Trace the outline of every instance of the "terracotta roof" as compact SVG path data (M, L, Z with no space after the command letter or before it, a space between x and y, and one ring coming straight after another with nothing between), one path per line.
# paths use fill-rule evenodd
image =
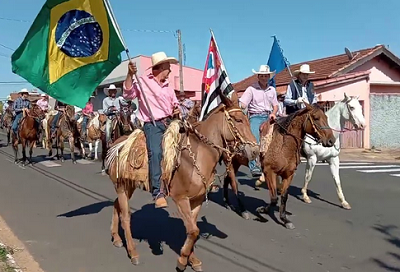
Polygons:
M32 103L35 102L41 98L39 93L37 94L30 93L28 97L28 100L32 102ZM11 98L14 102L19 96L19 94L17 93L10 93Z
M329 78L334 76L343 70L354 64L360 60L370 55L380 49L384 48L383 44L374 47L360 50L352 52L354 58L350 61L348 57L345 53L339 55L303 62L289 66L292 72L299 68L301 65L306 63L310 65L310 69L316 73L309 76L309 79L315 81ZM280 92L282 91L280 86L289 84L291 80L290 75L286 67L286 69L282 71L276 75L276 79L277 91ZM233 84L234 89L240 92L245 90L249 86L253 84L257 81L257 75L253 75L237 83Z

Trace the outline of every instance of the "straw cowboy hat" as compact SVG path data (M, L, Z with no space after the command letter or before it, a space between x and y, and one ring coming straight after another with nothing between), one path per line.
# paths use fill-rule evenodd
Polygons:
M274 76L276 71L270 71L270 67L267 65L260 65L259 70L260 71L254 71L256 70L252 69L253 74L254 74L261 75L259 74L266 75L271 75L272 78Z
M25 88L21 90L17 93L21 94L24 93L30 94L29 93L28 89Z
M295 76L296 76L300 73L309 74L313 74L316 72L314 71L310 71L310 66L308 64L304 64L302 65L301 65L299 69L294 71L293 74Z
M108 88L104 88L104 94L105 92L106 96L109 96L109 90L115 90L117 91L117 95L121 93L121 88L117 88L114 84L110 84Z
M149 69L157 65L168 62L171 64L177 64L178 62L178 60L173 57L167 57L166 53L164 52L156 52L158 53L154 53L151 57L152 65L148 68L146 69Z

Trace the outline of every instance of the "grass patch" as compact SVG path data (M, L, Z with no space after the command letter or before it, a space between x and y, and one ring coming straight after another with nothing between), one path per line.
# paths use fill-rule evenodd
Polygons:
M7 253L8 254L12 254L13 252L14 251L10 248L4 246L0 246L0 272L14 272L14 267L10 266L8 263Z

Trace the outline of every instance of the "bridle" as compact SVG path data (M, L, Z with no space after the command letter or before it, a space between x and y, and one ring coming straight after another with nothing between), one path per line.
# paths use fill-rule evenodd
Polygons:
M192 132L201 142L214 148L222 152L220 156L222 156L224 152L227 157L227 162L226 169L229 169L232 162L232 158L238 153L244 149L245 145L258 146L256 142L246 141L237 128L232 119L231 113L235 112L242 111L240 108L235 108L227 110L224 105L223 112L224 110L224 128L225 126L225 122L228 126L228 128L234 139L232 142L235 144L231 145L227 144L228 141L223 137L224 142L225 141L227 148L217 145L211 141L205 136L202 134L186 120L183 120L183 124L187 131ZM212 185L214 181L209 184L204 176L201 172L196 160L194 152L192 151L189 137L187 136L186 145L182 146L180 150L187 149L192 160L197 173L201 178L206 190L206 200L208 203L208 195L209 189Z

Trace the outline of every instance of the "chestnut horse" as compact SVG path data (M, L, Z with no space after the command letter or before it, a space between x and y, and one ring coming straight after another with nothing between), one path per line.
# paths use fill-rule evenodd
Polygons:
M62 161L60 162L64 162L64 140L68 139L71 155L71 159L74 164L76 164L76 160L74 152L74 148L76 147L80 150L81 156L83 153L80 143L80 137L79 132L77 128L77 123L74 117L75 113L75 109L74 106L68 105L65 108L65 112L61 113L58 122L56 129L56 134L55 138L56 144L56 157ZM52 148L53 140L51 136L51 126L54 116L48 116L46 129L47 147L49 151L48 156L51 157L52 155ZM59 156L59 148L61 154Z
M270 204L266 207L260 207L256 210L259 212L273 213L278 201L277 192L277 176L282 177L281 204L279 208L280 218L287 229L294 229L293 223L287 218L286 207L288 196L288 190L300 161L300 153L304 139L307 133L313 137L325 147L332 147L336 140L332 130L329 126L325 112L317 105L310 105L305 102L305 108L278 120L273 125L268 121L264 122L261 127L261 145L260 158L263 174L267 181L270 198Z
M225 177L223 183L223 198L225 205L226 209L231 209L235 211L245 219L248 220L250 217L249 213L246 209L244 203L242 199L242 193L239 194L238 183L236 177L236 175L241 165L248 167L249 161L246 157L244 157L239 154L234 155L230 162L228 160L230 159L224 154L223 154L219 163L222 164L222 160L227 168ZM188 115L188 122L193 123L197 122L200 115L201 109L201 104L197 102L191 110ZM229 193L228 189L229 185L230 185L236 197L238 207L233 206L229 199ZM211 189L212 192L219 191L214 189L219 187L214 184ZM233 100L237 99L235 92L232 96Z
M85 139L88 143L89 147L89 156L92 157L93 147L94 143L94 157L93 155L94 160L98 160L98 147L101 140L102 129L105 125L106 119L107 117L103 114L97 113L99 112L94 112L87 122L86 135L86 139L81 138L81 148L83 151L83 157L86 158L86 154L84 144ZM82 128L83 115L77 121L78 130L81 136L83 135Z
M136 127L132 122L131 117L133 110L129 105L127 106L123 105L119 100L120 109L117 113L115 118L113 119L111 127L111 143L113 143L122 136L127 135L133 132ZM108 144L106 141L105 129L101 135L102 151L102 173L104 176L106 170L105 166L105 162L108 149Z
M192 124L183 120L185 133L181 133L182 121L178 120L173 121L169 126L163 137L163 143L162 180L170 196L176 204L186 229L187 237L177 262L177 271L184 271L189 264L196 271L202 271L202 262L194 255L194 246L199 234L199 229L197 225L197 218L203 202L207 197L207 193L214 178L215 168L223 153L230 157L239 152L251 160L256 158L259 154L259 147L254 136L251 132L249 122L247 118L239 107L237 97L233 101L221 94L222 104L213 110L206 120ZM119 197L115 200L111 228L111 234L113 238L113 244L118 247L122 246L122 240L118 233L119 217L124 230L128 253L133 264L139 264L139 256L132 238L130 220L129 200L137 187L143 184L147 191L150 187L148 173L147 152L145 138L143 131L137 129L126 139L117 141L107 154L107 162L110 178Z
M22 149L22 162L24 166L27 165L26 160L27 160L26 153L26 148L29 143L29 163L32 163L33 148L35 144L39 139L39 131L41 119L44 117L44 113L38 105L33 104L31 110L30 108L29 113L24 110L23 115L19 123L18 130L19 141L13 131L12 134L12 146L14 151L15 159L15 163L19 162L18 161L18 146L20 142Z

